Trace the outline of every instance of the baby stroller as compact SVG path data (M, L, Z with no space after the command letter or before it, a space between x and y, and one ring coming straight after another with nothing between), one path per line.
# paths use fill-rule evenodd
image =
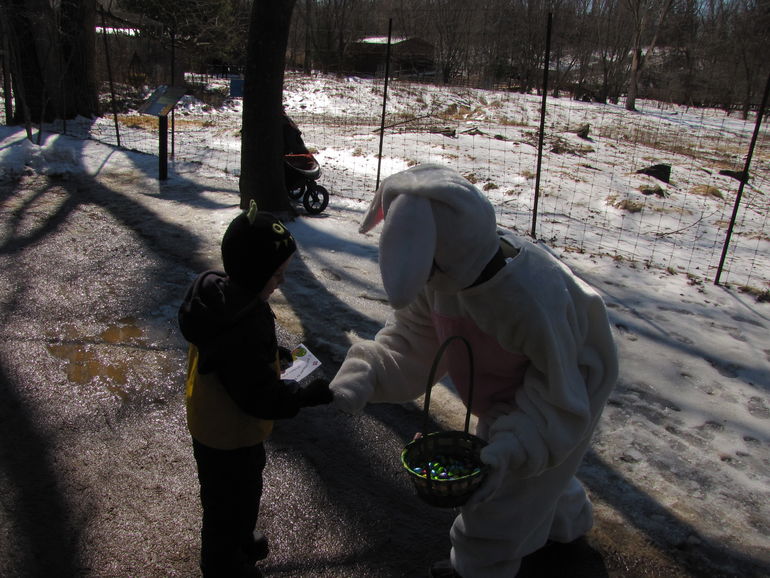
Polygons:
M306 211L310 214L319 214L327 207L329 199L329 193L326 188L316 183L321 173L320 165L306 147L301 137L301 132L293 121L284 112L283 121L285 179L289 198L295 201L301 201Z

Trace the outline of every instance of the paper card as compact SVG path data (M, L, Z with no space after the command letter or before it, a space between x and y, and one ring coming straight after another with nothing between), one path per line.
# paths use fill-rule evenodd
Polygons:
M286 380L293 380L299 382L321 366L321 362L316 358L304 344L299 344L292 352L293 363L281 375L281 379Z

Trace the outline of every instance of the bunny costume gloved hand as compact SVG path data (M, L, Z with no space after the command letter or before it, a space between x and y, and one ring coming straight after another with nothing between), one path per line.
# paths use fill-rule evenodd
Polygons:
M353 344L331 385L338 408L356 413L370 402L403 402L418 398L424 391L431 364L440 344L453 335L461 335L470 342L474 357L473 412L479 419L477 433L489 442L481 458L493 468L486 485L456 519L451 532L453 567L463 576L482 577L515 576L521 558L544 544L549 537L564 542L578 537L592 526L591 506L583 489L574 476L617 375L617 356L602 298L543 248L515 236L498 234L493 207L478 189L451 169L437 165L420 165L387 178L378 190L362 226L364 233L384 219L380 242L380 265L385 292L395 311L373 340ZM467 357L452 345L448 348L436 377L449 373L461 399L467 402L469 389Z

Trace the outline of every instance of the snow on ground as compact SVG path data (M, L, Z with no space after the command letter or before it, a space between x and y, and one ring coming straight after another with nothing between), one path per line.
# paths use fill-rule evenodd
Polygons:
M740 181L719 172L743 170L754 126L754 118L744 120L720 111L640 101L638 112L629 113L621 104L584 103L564 98L550 98L547 102L536 230L538 238L571 250L610 255L618 259L670 269L709 281L714 281ZM389 85L380 171L382 177L419 162L439 162L452 166L483 189L498 207L500 224L525 233L532 228L541 98L536 95L393 82ZM339 197L365 200L376 186L383 92L383 82L366 79L287 75L284 95L286 110L297 121L323 169L322 183ZM770 132L766 122L759 134L721 280L762 292L770 287L767 257L770 247L768 218L770 177ZM195 172L240 174L240 99L228 99L217 109L185 95L175 110L173 145L178 171L183 172L182 163L190 163ZM121 127L122 146L154 154L159 149L152 119L135 114L133 122ZM107 115L95 122L68 123L67 132L115 144L114 120ZM636 171L659 163L672 166L669 183ZM227 80L220 80L209 86L227 92ZM584 124L590 130L584 139L575 133Z
M548 124L560 127L558 145L577 152L545 155L543 185L546 192L539 233L575 271L599 290L608 305L621 355L621 375L580 475L598 501L603 518L634 527L651 540L686 550L727 548L770 569L770 413L770 306L741 291L711 284L707 275L681 274L685 266L713 275L713 240L724 234L724 220L733 200L685 193L706 183L727 193L736 184L714 170L730 155L739 160L752 125L709 112L645 108L644 116L658 115L669 129L656 138L670 149L662 152L638 143L624 148L624 136L642 130L641 113L627 113L620 108L565 101L554 107ZM323 129L317 117L372 116L378 95L369 81L320 79L313 86L288 78L286 103L324 167L321 183L333 191L329 208L319 217L301 217L290 224L302 251L300 281L291 285L291 292L302 292L302 274L323 282L328 293L315 299L316 316L303 316L303 331L341 358L353 338L370 336L388 315L376 265L378 229L367 235L357 234L358 223L374 190L378 140L376 120L342 123ZM383 177L420 161L444 162L473 178L495 204L501 224L525 234L529 230L535 156L536 97L521 97L497 104L496 93L460 92L451 99L428 86L408 96L431 112L457 104L486 102L486 111L470 107L465 120L454 122L455 138L438 134L435 119L410 133L389 133L381 171ZM26 172L63 175L85 173L107 180L136 181L136 201L170 221L181 223L201 239L201 257L216 265L218 240L227 223L237 212L237 171L214 166L217 150L237 151L236 134L221 138L222 118L200 140L209 142L211 163L182 161L172 164L170 184L205 181L208 187L196 203L184 204L163 196L164 185L155 181L157 158L63 136L47 135L41 147L27 141L22 130L0 128L0 178L10 179ZM762 148L742 225L741 276L766 291L768 278L766 198L757 187L767 185L768 153ZM630 171L627 167L671 161L677 182L667 185ZM282 324L296 323L289 290L278 302ZM643 203L643 211L629 214L607 202L613 196ZM564 128L590 121L594 140L586 142ZM660 185L665 194L641 195L640 185ZM236 133L237 105L222 113ZM341 304L360 315L338 319ZM689 157L681 151L698 148L708 152ZM204 114L188 102L189 115ZM181 136L176 146L183 151L188 145ZM656 216L653 232L648 214ZM349 332L335 331L341 323ZM689 133L697 139L683 143Z

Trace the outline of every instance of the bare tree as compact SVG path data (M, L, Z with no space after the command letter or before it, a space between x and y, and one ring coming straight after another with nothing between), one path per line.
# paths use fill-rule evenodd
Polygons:
M408 10L413 10L414 18L412 25L415 34L423 37L434 45L435 58L437 70L443 83L448 83L458 76L463 70L463 66L467 61L472 33L473 23L478 13L477 7L473 4L463 0L423 0L410 3Z
M254 199L260 209L281 213L289 213L290 207L285 182L283 158L282 111L282 98L286 50L294 0L258 0L253 3L250 21L247 49L247 61L245 71L242 121L241 172L239 183L241 208L248 208L250 199Z
M59 110L65 112L59 115L64 118L71 118L77 115L88 117L98 114L99 110L98 97L98 86L95 72L96 52L96 0L65 0L60 2L60 11L59 15L61 60L64 68L61 77L61 90L64 94L57 97L62 100Z
M510 76L509 46L511 41L506 14L508 2L504 0L485 0L476 4L479 16L472 33L470 51L470 60L469 67L477 71L476 75L483 86L493 86L499 82L508 80Z
M2 57L3 94L4 104L5 118L10 120L13 116L13 99L11 85L11 59L8 20L5 14L4 7L0 3L0 53Z
M599 0L593 4L591 19L595 26L595 34L597 41L598 62L600 78L600 88L595 100L606 103L607 99L615 100L619 97L628 65L628 55L630 50L628 13L614 0Z
M53 3L43 0L6 0L3 5L5 23L4 32L8 37L12 78L16 102L14 122L45 122L57 119L69 119L79 115L89 117L98 114L98 101L95 71L95 40L96 0L63 0Z
M668 50L661 61L657 84L665 88L665 92L653 90L652 98L665 99L685 105L692 105L702 97L698 93L699 52L704 41L699 13L700 0L681 0L673 6L668 25L664 27L665 36L661 35L660 44Z
M653 52L657 43L658 35L665 19L673 3L673 0L625 0L632 15L632 20L634 27L632 31L633 35L632 55L627 98L625 108L631 111L636 110L636 101L640 76L647 57ZM647 49L643 50L644 39L647 33L653 34L647 45Z
M519 41L511 56L519 75L520 81L520 90L525 93L541 86L542 72L544 67L545 39L546 41L547 4L536 0L520 0L519 12L515 21L512 25L512 32Z
M321 67L325 72L344 70L350 44L372 32L374 20L372 17L375 12L376 0L318 0L313 3L306 17L310 19L310 30L313 48ZM373 32L378 35L382 35L382 29Z
M287 65L291 67L299 67L301 64L302 69L305 74L310 74L313 67L312 35L313 25L313 0L300 0L296 5L290 29L290 34L287 46Z
M596 26L592 20L591 13L593 5L591 0L575 0L573 12L574 23L572 27L563 26L565 41L572 58L572 66L573 74L569 84L574 98L586 98L591 91L589 87L593 82L592 77L592 70L596 56L597 42Z
M741 108L743 118L746 119L752 106L757 106L755 100L761 93L761 86L770 69L768 62L768 55L770 51L770 40L768 36L770 28L770 2L758 0L739 0L735 17L735 41L736 59L740 64L743 89Z
M214 65L234 65L238 66L243 64L248 30L248 19L251 7L247 0L175 0L171 2L160 0L119 0L119 6L123 9L149 18L163 25L157 27L143 26L142 34L156 38L168 47L173 42L176 56L183 55L188 65L197 68L202 68ZM181 83L181 78L175 78L171 80L174 84ZM181 75L185 71L181 70L176 71Z
M569 77L572 70L578 63L580 52L578 48L584 44L583 37L585 30L581 25L581 12L584 8L583 3L573 0L554 0L551 6L551 11L554 16L552 26L552 58L554 71L552 84L554 97L559 97L565 78Z
M724 67L724 52L729 49L730 44L729 39L731 35L729 28L730 16L724 2L720 0L712 0L704 3L701 14L701 30L699 37L697 57L700 69L707 71L709 76L708 85L699 98L707 105L726 105L731 102L734 85L734 67L728 69Z

